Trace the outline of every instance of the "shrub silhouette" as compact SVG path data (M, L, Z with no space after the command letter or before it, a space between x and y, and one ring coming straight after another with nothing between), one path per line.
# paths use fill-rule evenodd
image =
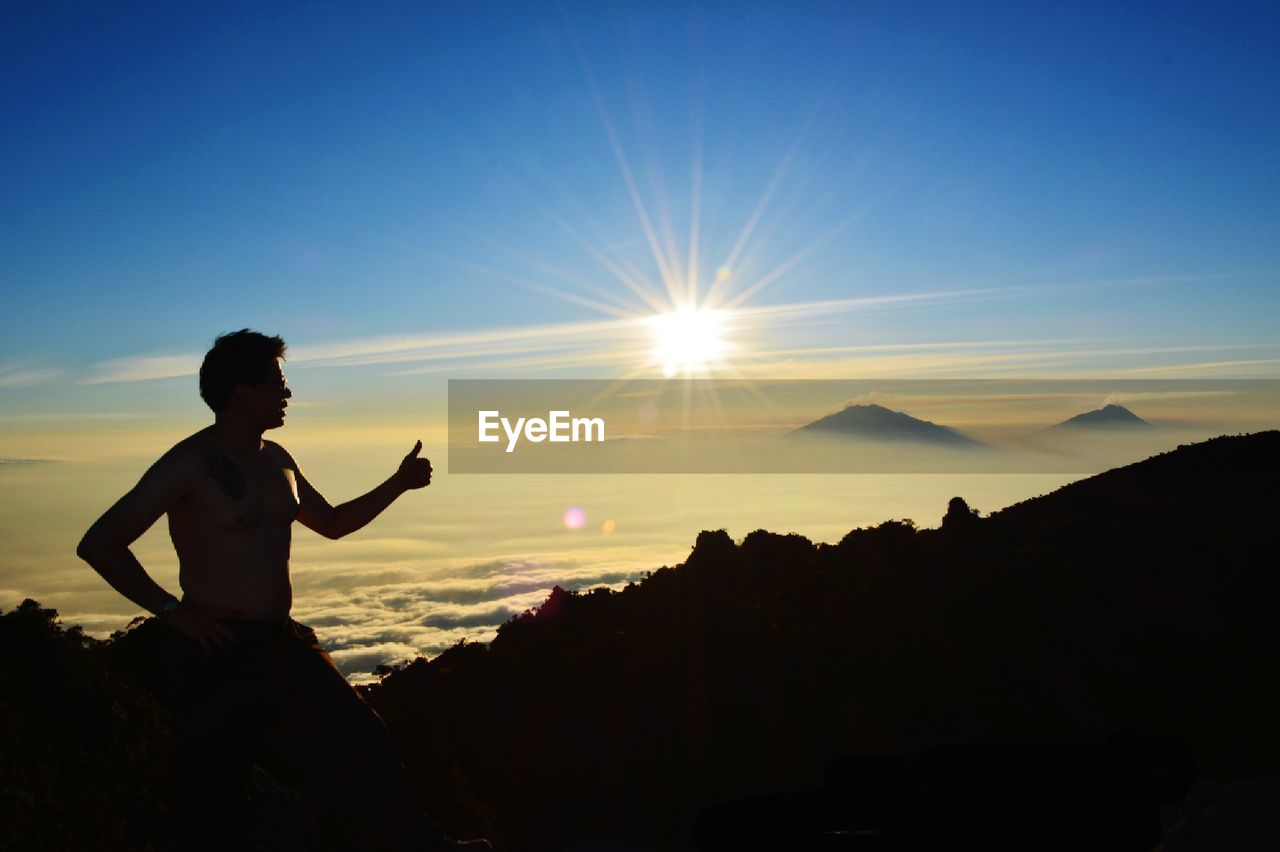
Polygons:
M146 848L156 826L166 785L171 782L172 744L162 710L152 695L110 661L110 644L86 637L79 627L62 628L55 612L28 598L11 612L0 614L0 849L31 850L86 848L105 850Z

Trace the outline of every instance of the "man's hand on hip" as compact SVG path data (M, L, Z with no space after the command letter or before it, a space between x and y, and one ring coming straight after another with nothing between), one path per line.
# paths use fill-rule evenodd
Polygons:
M208 657L213 657L217 652L233 647L236 643L234 635L217 620L217 613L183 601L172 614L163 617L163 621L183 635L197 643Z

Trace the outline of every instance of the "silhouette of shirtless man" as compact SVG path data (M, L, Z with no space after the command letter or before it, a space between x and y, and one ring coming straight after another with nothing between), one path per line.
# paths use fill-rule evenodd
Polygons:
M300 793L335 849L388 850L489 849L487 841L453 841L416 809L404 769L395 758L383 723L337 670L312 630L288 618L293 598L288 568L293 521L334 540L364 527L406 491L427 487L433 471L418 442L383 483L356 499L334 507L311 485L289 453L262 433L283 426L290 393L281 368L284 340L245 329L218 337L200 369L200 393L215 414L215 423L174 445L86 533L77 551L112 587L174 629L169 661L178 772L173 848L231 850L247 848L249 783L254 762ZM128 547L166 513L180 568L181 601L149 577Z

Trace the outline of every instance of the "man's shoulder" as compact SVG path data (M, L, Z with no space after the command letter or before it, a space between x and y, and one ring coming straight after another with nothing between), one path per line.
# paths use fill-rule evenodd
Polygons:
M288 451L280 444L271 440L263 439L263 451L271 457L277 460L281 465L295 470L297 466L295 461Z
M151 465L144 478L153 481L162 481L177 485L180 481L186 482L207 472L209 461L209 448L196 433L174 444Z
M156 465L175 468L202 468L206 466L211 449L202 437L201 433L197 432L179 441L171 447L157 460Z

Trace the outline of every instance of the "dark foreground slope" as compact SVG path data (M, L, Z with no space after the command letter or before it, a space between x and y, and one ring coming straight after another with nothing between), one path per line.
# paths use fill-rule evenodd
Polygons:
M954 508L941 530L920 530L895 522L852 532L835 546L758 531L736 544L723 532L704 532L687 560L619 593L553 594L542 608L506 624L490 646L458 646L430 663L418 661L373 688L371 698L412 753L419 780L442 803L458 789L487 806L493 830L523 849L582 840L644 840L666 848L677 844L693 815L716 800L817 784L827 763L844 752L912 753L938 744L984 740L1099 740L1119 730L1175 733L1209 776L1273 774L1280 759L1280 697L1271 682L1278 642L1269 617L1278 589L1272 526L1279 515L1280 432L1212 440L1084 481L981 519Z
M1274 775L1280 759L1280 700L1270 682L1280 648L1269 618L1280 583L1273 565L1280 433L1271 432L1198 444L1080 482L981 519L955 500L940 530L919 530L898 521L852 532L834 546L758 530L736 544L725 532L703 532L686 562L618 592L554 593L541 608L505 624L491 645L464 644L390 674L367 695L387 721L429 809L460 832L493 835L505 849L683 848L693 816L717 801L819 785L825 768L840 755L881 752L910 755L941 744L997 740L1099 740L1119 730L1173 733L1191 747L1202 775L1215 778ZM148 693L158 682L153 660L165 629L151 620L103 644L56 625L53 613L31 602L0 617L0 848L145 849L162 815L171 768L163 708ZM265 849L310 849L287 796L260 782Z
M153 695L112 660L110 645L85 636L79 627L65 629L56 621L57 613L29 599L10 612L0 614L0 850L148 849L165 792L172 783L172 744L163 710Z

